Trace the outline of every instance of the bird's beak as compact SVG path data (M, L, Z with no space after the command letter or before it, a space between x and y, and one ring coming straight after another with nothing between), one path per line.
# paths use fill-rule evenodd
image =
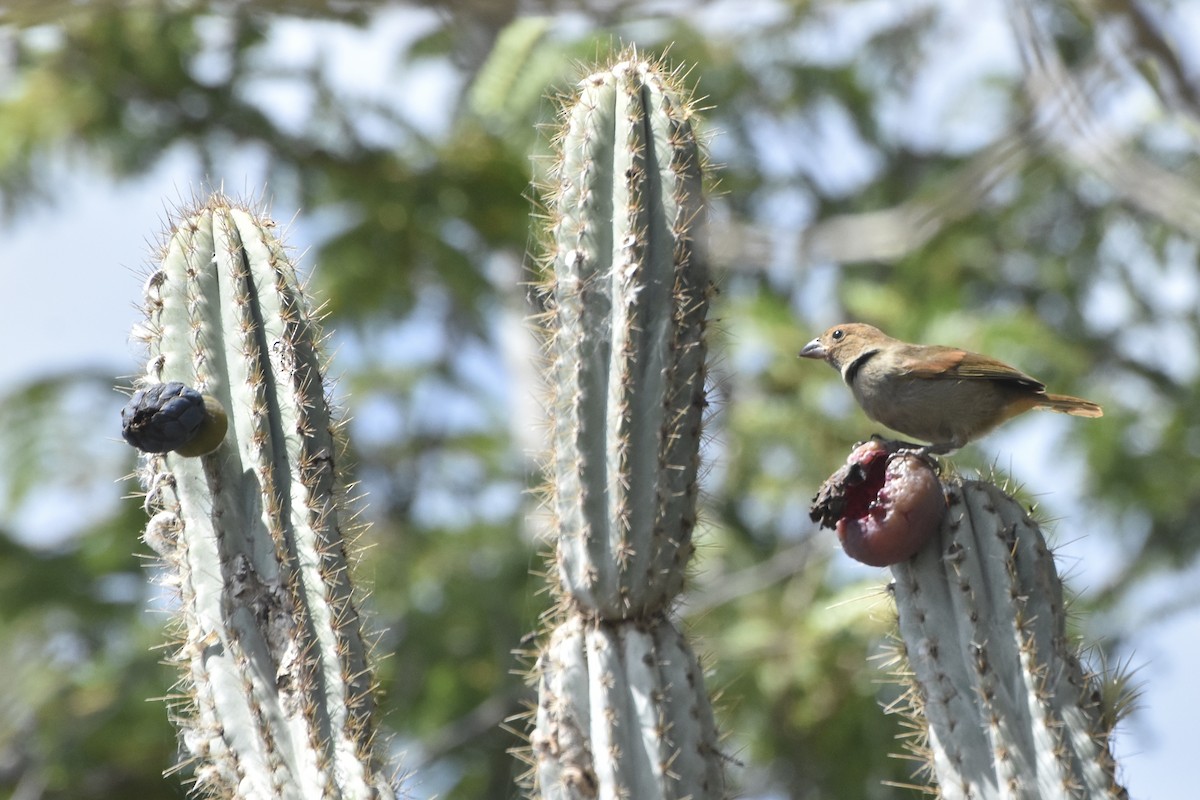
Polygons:
M819 339L815 339L806 344L799 354L800 357L818 359L822 359L826 357L827 351L821 343Z

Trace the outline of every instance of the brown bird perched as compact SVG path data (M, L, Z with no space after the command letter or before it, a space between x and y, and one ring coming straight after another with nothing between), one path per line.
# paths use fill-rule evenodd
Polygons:
M909 344L890 337L871 325L848 323L832 327L801 349L800 357L824 359L839 372L868 417L900 433L931 443L922 451L930 453L949 453L980 437L1004 421L1035 407L1083 417L1102 417L1102 407L1085 399L1046 393L1044 384L1008 365L984 355L950 347Z

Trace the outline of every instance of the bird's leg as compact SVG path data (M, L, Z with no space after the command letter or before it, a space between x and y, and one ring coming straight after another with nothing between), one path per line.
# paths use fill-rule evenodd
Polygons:
M869 441L875 441L881 443L892 456L907 455L913 455L924 461L940 473L940 465L934 456L958 449L961 445L951 442L947 443L924 445L912 442L887 438L875 432ZM860 442L855 445L855 448L861 447L866 442Z
M941 473L941 465L936 456L945 455L958 449L963 445L957 442L952 441L948 442L934 443L924 445L905 442L896 442L900 446L895 455L912 455L928 464L939 474Z
M930 452L939 452L937 451L930 451L930 447L934 447L936 445L919 445L914 441L906 441L903 439L889 439L882 434L872 433L870 441L877 441L889 450L893 452L907 452L916 453L920 456L923 456ZM865 444L864 441L859 441L857 446Z
M920 446L910 450L902 450L901 452L913 455L927 464L937 472L941 476L943 466L936 456L945 455L958 449L963 445L952 441Z
M870 438L870 441L876 441L887 446L891 451L900 452L915 451L926 446L911 442L900 440L889 439L878 433L873 433ZM855 447L860 446L866 442L859 442Z

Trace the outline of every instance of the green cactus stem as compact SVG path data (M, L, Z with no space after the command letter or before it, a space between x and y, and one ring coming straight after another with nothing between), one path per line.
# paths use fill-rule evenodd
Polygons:
M320 334L271 220L217 195L202 206L182 213L169 233L160 264L145 285L147 322L138 329L148 348L148 362L138 390L177 381L217 400L228 416L228 428L213 451L194 459L175 452L143 455L139 470L152 516L144 540L161 556L169 584L178 587L180 643L173 659L182 669L175 717L192 759L197 790L213 796L247 798L389 797L393 794L378 769L373 746L371 677L359 617L352 596L343 531L347 511L336 463L342 450L327 400L318 349Z
M559 523L558 557L563 587L576 602L608 620L635 617L663 610L680 589L696 519L698 452L704 403L704 330L709 288L707 269L694 238L702 223L700 152L689 122L690 110L652 64L633 57L584 79L568 114L562 139L554 237L551 337L552 504Z
M703 686L702 671L683 635L666 619L658 619L645 628L624 623L588 622L577 615L556 630L542 658L534 751L540 755L542 798L609 797L643 798L719 797L723 781L720 762L710 749L717 736L707 700L696 688Z
M911 560L892 566L900 632L913 686L907 711L925 730L925 744L917 749L928 761L940 798L957 799L1127 798L1117 779L1110 741L1114 720L1097 677L1085 674L1067 633L1062 585L1041 532L1017 502L990 483L959 482L946 486L949 508L938 535Z
M538 792L545 798L623 797L703 800L724 796L723 764L701 672L687 643L666 616L681 588L693 548L701 426L705 403L704 333L710 281L698 240L702 227L701 152L691 125L692 110L670 75L628 50L610 67L586 77L564 111L557 179L549 201L553 242L547 267L550 444L548 501L556 533L555 573L560 594L559 625L538 659L540 697L531 741Z

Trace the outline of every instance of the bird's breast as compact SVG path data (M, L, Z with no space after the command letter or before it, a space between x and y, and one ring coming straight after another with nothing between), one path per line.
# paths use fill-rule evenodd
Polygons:
M949 378L920 378L888 374L882 370L862 369L851 387L864 412L874 420L906 436L933 443L957 442L962 443L979 436L1023 408L1015 408L1013 390L992 381L968 380Z

